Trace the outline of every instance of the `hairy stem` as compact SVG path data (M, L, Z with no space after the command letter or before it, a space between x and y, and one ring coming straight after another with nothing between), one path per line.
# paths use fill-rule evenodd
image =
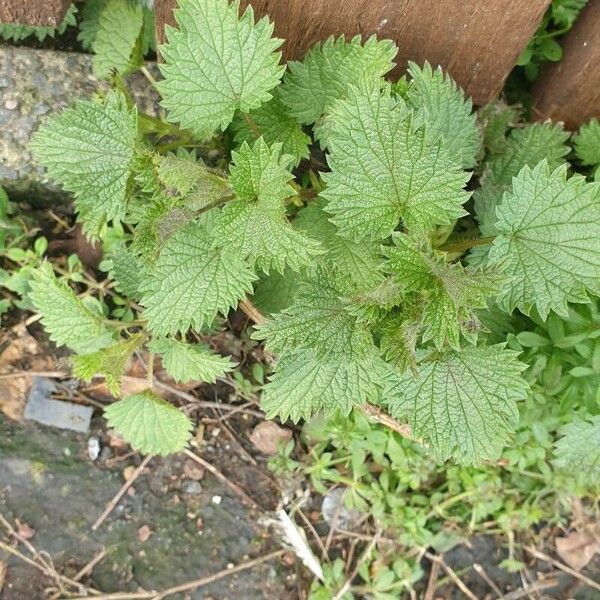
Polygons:
M253 134L257 139L261 137L262 135L260 129L254 120L250 115L246 113L242 113L243 117Z
M147 366L147 381L150 388L152 389L154 385L154 378L153 374L154 368L154 360L155 356L153 352L149 352Z

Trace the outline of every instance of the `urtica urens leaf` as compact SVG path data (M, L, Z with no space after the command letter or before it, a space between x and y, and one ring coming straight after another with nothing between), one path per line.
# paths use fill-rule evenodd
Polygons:
M401 220L408 229L426 229L438 224L446 224L466 213L462 206L470 196L463 188L470 175L460 169L460 163L453 160L440 142L430 143L425 126L416 127L413 113L400 102L390 96L389 86L382 91L375 87L361 89L353 87L350 99L336 103L327 124L331 152L327 160L332 172L322 174L327 186L320 195L329 201L326 210L333 215L332 220L342 235L354 239L384 239L395 229Z
M123 220L130 189L130 171L137 137L136 110L128 107L123 94L110 91L103 105L87 100L75 102L74 107L66 109L43 124L34 136L30 146L40 163L47 168L49 175L75 196L75 205L86 232L95 235L107 220Z
M294 178L289 169L290 157L281 153L281 143L270 148L261 137L250 147L245 141L239 150L232 153L231 182L237 197L235 201L227 203L222 210L222 214L214 230L215 246L222 246L250 261L267 273L273 268L282 273L286 266L296 271L310 263L313 256L321 253L320 244L293 227L288 221L286 214L285 199L294 193L289 183Z
M141 302L146 308L145 314L148 320L148 327L156 335L165 335L188 331L188 327L200 328L205 324L210 324L219 312L226 314L230 308L236 306L239 300L252 291L252 282L257 278L246 263L230 249L213 249L213 240L201 222L191 222L180 229L168 239L162 250L146 286L146 290Z
M360 36L356 36L348 43L342 36L337 39L331 37L321 45L314 46L307 54L302 62L288 62L288 70L281 88L281 96L284 103L289 107L292 114L300 123L309 124L318 120L322 114L328 112L335 101L347 97L351 86L367 82L379 84L383 76L393 68L394 64L393 60L398 50L394 43L389 40L377 40L373 35L362 45Z
M158 84L170 119L178 122L202 138L210 136L218 128L225 129L231 122L236 110L247 112L272 99L270 92L277 85L286 67L279 65L281 40L272 37L273 26L266 17L255 23L253 10L250 6L239 16L239 1L229 4L227 0L181 0L175 14L179 29L166 27L168 42L159 49L165 62L160 67L165 79Z
M422 360L414 373L408 372L395 376L385 396L389 398L389 407L393 415L408 422L414 434L424 439L443 460L454 456L460 463L472 464L482 460L496 458L518 423L517 401L525 399L528 386L519 373L526 367L517 360L517 353L505 349L501 346L471 347L461 352L450 351L437 358Z
M600 293L600 183L587 183L583 177L576 175L568 179L566 165L551 172L544 160L533 169L525 166L514 180L512 191L505 193L502 203L496 210L497 220L495 227L499 233L489 251L489 262L510 278L499 295L499 304L509 312L516 308L527 314L535 307L544 320L551 309L562 315L568 316L567 302L587 302L586 290L595 294Z
M56 278L50 265L45 264L34 272L29 297L35 308L42 315L42 322L51 340L60 345L65 345L79 353L93 352L106 347L112 343L114 333L106 326L102 315L94 311L80 300L66 283Z
M186 446L191 436L192 422L184 413L150 390L146 390L113 403L106 408L104 413L110 427L115 429L134 449L146 454L163 456L183 450Z
M464 93L449 76L442 71L440 66L435 71L427 61L422 68L410 61L408 72L411 78L407 93L407 100L417 113L417 120L428 124L427 131L432 140L441 135L450 154L457 157L464 168L472 168L476 163L476 158L481 146L481 134L471 100L465 98Z
M214 383L216 379L232 369L234 365L227 357L220 356L211 350L207 345L199 343L192 344L169 338L161 338L152 341L150 345L151 350L162 355L163 366L176 382L186 382L194 380L199 380L210 383Z

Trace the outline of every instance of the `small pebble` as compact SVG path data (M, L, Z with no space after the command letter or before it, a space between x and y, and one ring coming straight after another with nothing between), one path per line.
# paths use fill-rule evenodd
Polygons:
M8 110L14 110L17 108L18 104L17 100L13 99L12 99L5 101L5 108Z
M90 459L93 462L97 460L100 454L101 448L99 440L96 436L93 436L88 439L87 446L87 452Z
M184 493L189 494L196 495L202 493L202 488L201 484L197 481L188 481L184 483L182 488Z

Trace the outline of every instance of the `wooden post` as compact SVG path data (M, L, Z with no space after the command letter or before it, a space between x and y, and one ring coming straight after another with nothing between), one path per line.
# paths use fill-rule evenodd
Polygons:
M41 27L56 27L63 19L67 11L73 0L0 0L0 23L11 23Z
M275 24L275 35L286 39L283 50L285 59L300 59L316 41L322 41L331 35L345 35L350 37L360 33L364 36L376 34L379 38L393 38L400 48L395 76L404 72L408 59L420 63L427 60L435 66L440 65L447 70L474 100L476 104L484 104L498 94L521 52L537 28L550 0L433 0L342 0L250 0L257 16L268 15ZM155 0L158 39L164 40L164 23L174 24L172 12L176 0ZM248 0L242 0L242 6L248 5Z
M568 129L576 129L583 123L593 117L600 117L600 0L590 0L579 16L573 27L563 40L563 57L561 61L548 66L542 73L533 90L533 115L539 120L549 119L563 121Z

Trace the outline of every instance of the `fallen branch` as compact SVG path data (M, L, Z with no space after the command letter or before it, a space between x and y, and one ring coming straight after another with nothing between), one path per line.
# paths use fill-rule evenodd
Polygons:
M500 600L520 600L521 598L530 597L533 593L558 586L561 583L557 577L550 577L552 578L540 579L531 583L526 588L522 588L501 596L500 595Z
M161 592L121 592L104 594L95 596L95 600L162 600L167 597L182 592L191 591L237 573L251 568L262 563L269 561L285 553L285 550L280 549L260 557L245 562L230 568L226 568L211 575L169 588ZM86 600L87 596L73 598L70 600Z

